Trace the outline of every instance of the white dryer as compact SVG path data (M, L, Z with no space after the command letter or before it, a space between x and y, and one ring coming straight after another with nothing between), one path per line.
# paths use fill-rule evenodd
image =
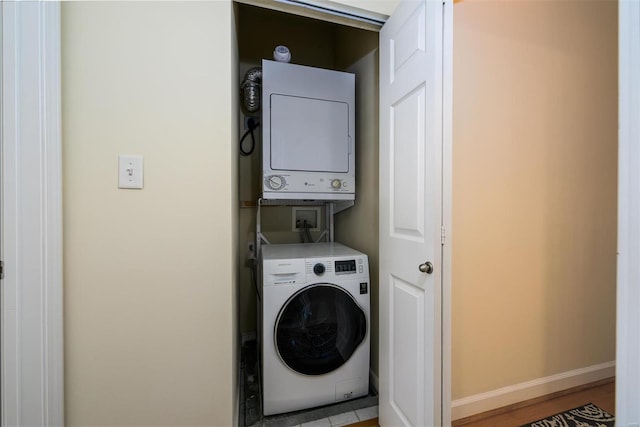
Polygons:
M337 243L314 243L306 244L266 245L262 247L261 266L261 332L260 341L264 415L271 415L328 404L367 395L369 382L370 338L370 289L368 259L365 254Z

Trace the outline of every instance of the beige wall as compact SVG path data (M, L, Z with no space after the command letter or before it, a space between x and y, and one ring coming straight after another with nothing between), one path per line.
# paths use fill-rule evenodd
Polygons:
M617 7L615 2L465 1L454 6L453 263L453 399L461 398L542 377L615 360L617 88Z
M226 2L70 2L62 4L62 34L65 303L65 353L66 421L68 425L231 425L235 417L237 324L235 295L237 206L236 169L237 139L235 123L237 76L232 3ZM144 156L144 190L118 190L117 185L117 155L136 154Z

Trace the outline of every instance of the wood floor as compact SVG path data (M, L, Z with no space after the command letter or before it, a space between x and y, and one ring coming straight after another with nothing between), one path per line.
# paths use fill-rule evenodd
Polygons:
M378 417L373 419L367 420L345 426L346 427L379 427L378 421Z
M592 403L613 415L615 410L615 384L614 379L607 379L600 382L544 397L487 413L459 420L453 422L451 427L517 427L588 403Z
M452 427L517 427L588 403L592 403L612 414L615 410L615 382L612 378L585 386L579 387L507 407L452 422ZM363 427L378 426L378 418L354 424L347 427Z

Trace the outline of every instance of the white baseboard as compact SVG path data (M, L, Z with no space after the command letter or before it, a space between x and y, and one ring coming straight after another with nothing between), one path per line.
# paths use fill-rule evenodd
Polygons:
M514 385L452 401L452 419L456 420L520 402L550 394L615 376L615 361L614 361L574 370Z
M369 381L370 379L370 384L376 391L377 393L379 390L379 380L378 376L374 373L374 371L370 369L369 375L370 375Z

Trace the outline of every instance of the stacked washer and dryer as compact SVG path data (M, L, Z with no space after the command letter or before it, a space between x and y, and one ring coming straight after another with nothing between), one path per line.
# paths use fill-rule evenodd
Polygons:
M370 289L368 256L336 242L318 243L260 245L259 264L260 291L258 336L261 365L263 408L264 415L271 415L328 404L367 395L369 386L370 332ZM328 202L355 200L355 161L354 136L355 78L353 74L266 60L262 64L262 182L262 198L268 200L310 200Z

